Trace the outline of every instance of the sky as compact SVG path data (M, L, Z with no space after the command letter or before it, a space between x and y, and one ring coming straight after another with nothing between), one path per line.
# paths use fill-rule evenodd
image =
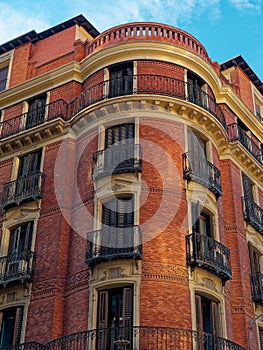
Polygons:
M243 57L262 82L263 80L263 0L138 0L117 0L113 1L107 0L66 0L62 1L52 0L0 0L0 45L34 29L38 33L78 15L82 14L98 31L102 32L110 28L124 23L146 21L162 23L177 27L193 35L206 49L212 61L216 61L220 64L239 55Z

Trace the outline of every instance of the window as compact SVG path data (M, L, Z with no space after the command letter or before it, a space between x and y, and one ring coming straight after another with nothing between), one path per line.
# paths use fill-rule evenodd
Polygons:
M26 276L32 267L32 256L31 252L32 240L33 225L33 221L30 221L21 225L10 231L10 237L9 241L7 261L6 270L6 278L9 279L19 278L21 275Z
M208 211L204 210L203 209L200 213L200 207L199 203L192 203L192 229L193 231L211 238L214 238L213 231L212 216Z
M98 300L97 325L97 329L108 329L108 331L105 330L105 334L100 334L98 338L97 350L102 350L106 349L111 350L117 349L113 341L120 339L124 339L131 342L132 340L131 335L132 333L130 329L133 325L133 289L130 285L125 287L115 288L99 291Z
M263 303L263 288L262 281L263 275L261 272L261 255L259 251L249 242L248 243L248 248L250 264L250 278L251 286L252 300L261 304Z
M116 65L109 68L110 78L110 85L109 96L111 97L115 97L130 94L134 93L133 92L133 64L134 63L130 62L129 63L125 63Z
M262 119L260 107L257 103L255 103L255 108L256 116L261 122Z
M247 198L251 201L253 201L254 196L253 191L253 185L249 177L243 174L242 173L242 178L243 192L245 197Z
M8 71L8 66L7 66L3 68L0 68L0 92L5 90L6 88L7 79Z
M0 312L0 326L1 330L0 341L0 347L2 347L12 345L16 345L20 343L21 332L23 319L23 308L21 307L17 307L15 308L11 308L1 311Z
M41 95L29 101L28 102L28 110L26 122L26 129L31 128L44 122L45 113L46 95Z
M208 180L208 176L207 155L207 147L206 143L200 136L193 132L194 131L189 130L188 133L188 150L190 165L190 167L196 179L201 179L205 182L209 181Z
M217 302L210 300L210 299L200 295L195 295L196 317L196 326L197 332L211 334L218 336L222 335L221 334L220 327L219 304ZM213 338L209 338L208 335L204 340L200 340L198 345L198 349L203 350L207 350L214 349L213 342Z
M206 106L206 93L203 91L205 84L204 80L192 72L187 71L187 76L188 96L189 101L202 106Z
M260 350L263 350L263 328L259 327L259 338L260 346Z

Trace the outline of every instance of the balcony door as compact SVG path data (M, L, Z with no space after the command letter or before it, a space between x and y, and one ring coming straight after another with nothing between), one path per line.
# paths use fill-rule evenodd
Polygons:
M109 94L110 97L116 97L129 94L132 94L133 90L133 64L134 63L130 62L129 63L125 63L116 65L109 68L110 77Z
M116 349L115 340L122 339L131 342L132 340L132 334L133 316L133 287L122 287L99 291L97 320L97 328L103 330L98 333L97 350L112 350ZM132 348L131 344L129 348Z
M22 326L23 318L23 308L21 307L17 307L15 308L11 308L0 311L0 327L1 331L0 338L0 346L1 348L7 346L16 345L20 343L21 330Z
M198 350L211 350L215 348L213 338L208 335L210 334L220 336L220 325L219 310L219 306L216 302L204 297L200 295L195 295L196 315L196 328L198 332L203 333L207 333L207 337L203 339L201 338L200 342L198 342Z
M197 177L198 179L202 179L203 181L208 182L208 175L207 157L206 142L198 135L192 131L190 130L188 133L188 151L189 155L190 167L192 169L193 175Z
M22 196L33 193L33 192L36 186L37 188L39 184L38 182L38 178L35 176L40 169L41 160L41 156L42 152L38 151L33 153L28 154L25 156L20 158L17 180L16 185L16 197L18 198Z
M33 223L34 222L30 221L19 226L12 230L11 229L8 249L8 253L7 268L6 272L9 278L14 277L20 274L25 274L29 266L28 265L30 261L30 254L32 242Z
M134 154L134 142L135 130L134 123L128 123L124 124L116 125L106 129L105 134L105 164L106 168L112 168L113 172L119 170L124 170L129 168L133 166Z
M262 300L263 294L263 276L261 272L261 265L260 263L261 257L260 253L256 250L250 242L248 242L248 248L250 264L251 280L251 284L252 298L257 300L258 299Z
M46 97L47 96L43 95L29 101L28 104L28 111L26 121L26 129L28 129L43 123L44 122L45 112Z

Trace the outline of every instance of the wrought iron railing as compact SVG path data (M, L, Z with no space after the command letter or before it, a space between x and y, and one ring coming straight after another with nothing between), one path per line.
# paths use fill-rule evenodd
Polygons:
M247 196L242 198L243 206L243 210L244 220L248 223L258 231L263 234L263 209L257 204L252 200L254 199L248 196Z
M256 272L258 273L251 274L250 277L251 289L253 303L254 302L261 304L263 307L263 274L260 272Z
M141 259L142 255L142 238L141 231L139 226L134 226L132 227L123 227L119 228L115 227L109 227L99 230L88 233L87 238L88 243L86 255L86 262L89 266L93 266L94 264L99 262L104 261L115 259L128 258Z
M107 149L98 151L93 154L93 177L96 178L102 176L113 174L128 172L137 172L137 173L142 171L142 153L141 146L137 144L135 145L133 139L128 139L111 146Z
M15 205L20 204L24 202L37 199L42 197L43 186L44 180L44 174L39 171L38 172L22 177L14 181L12 181L3 185L3 188L1 200L1 206L5 208Z
M263 165L263 155L262 150L252 139L237 123L234 123L227 126L229 142L236 142L236 141L240 142L243 146L259 163Z
M0 123L0 139L13 135L42 124L46 122L59 117L66 121L67 117L68 104L63 100L58 100L44 106L20 115Z
M22 344L12 345L1 347L0 348L2 350L45 350L46 348L46 346L34 341L32 342L24 343Z
M210 190L218 197L222 195L221 178L220 174L220 170L214 165L200 155L199 157L197 153L187 152L183 154L183 178L189 181L194 181L204 186Z
M226 130L226 124L224 115L220 107L213 98L199 87L181 80L166 76L147 74L141 74L139 75L134 75L113 79L107 80L91 87L82 92L71 104L71 114L72 116L88 106L102 100L125 95L136 94L150 94L167 96L176 98L196 104L206 110L214 116L223 126Z
M205 333L201 333L191 330L175 328L161 327L134 326L132 327L112 328L92 330L73 334L59 338L47 343L46 348L48 350L90 350L94 349L101 350L143 350L147 349L162 350L171 350L208 349L241 350L245 350L243 347L231 341L212 334Z
M12 281L19 280L32 280L35 260L35 253L29 250L25 250L21 252L17 252L7 255L9 256L0 257L0 284L6 284Z
M224 282L232 278L232 272L230 258L230 253L229 249L219 242L205 235L194 232L186 237L187 264L188 266L192 266L193 268L197 266L201 268L211 272L221 278L223 282Z

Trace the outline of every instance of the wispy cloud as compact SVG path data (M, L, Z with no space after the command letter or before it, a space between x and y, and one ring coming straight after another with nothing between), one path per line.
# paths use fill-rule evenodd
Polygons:
M235 6L237 10L245 11L250 10L258 12L260 12L261 4L261 0L229 0L232 5L234 5L234 8Z

